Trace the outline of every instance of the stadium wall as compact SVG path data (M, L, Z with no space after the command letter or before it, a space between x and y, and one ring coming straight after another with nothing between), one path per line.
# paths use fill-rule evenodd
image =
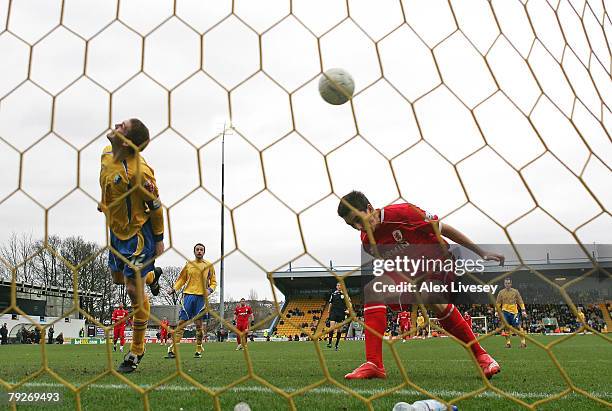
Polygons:
M58 336L60 333L64 333L64 339L71 338L75 338L79 337L79 331L83 328L85 328L85 320L83 319L67 318L68 322L66 322L66 318L60 317L35 317L31 319L38 322L41 326L45 326L54 322L59 318L59 320L53 324L54 330L54 338ZM0 326L6 322L9 333L9 337L14 338L21 326L25 326L28 330L34 326L25 316L17 315L15 320L12 314L5 314L0 317Z

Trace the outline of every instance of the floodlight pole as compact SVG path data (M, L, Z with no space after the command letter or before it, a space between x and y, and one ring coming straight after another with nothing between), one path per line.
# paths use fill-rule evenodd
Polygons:
M227 128L225 124L224 125L222 134L221 145L221 223L220 248L221 252L220 267L220 293L219 297L220 305L220 316L223 321L224 317L224 270L224 186L225 182L224 157L224 141Z

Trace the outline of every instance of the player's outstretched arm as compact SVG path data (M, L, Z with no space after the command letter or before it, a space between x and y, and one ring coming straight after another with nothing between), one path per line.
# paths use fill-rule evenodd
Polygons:
M443 236L458 244L463 246L469 249L480 256L485 260L490 261L498 261L502 265L504 264L505 258L503 255L486 251L481 248L477 245L465 235L461 232L448 224L442 224L440 233Z
M526 308L523 300L521 296L519 291L517 289L516 293L517 299L517 304L521 310L521 312L522 316L526 318L527 316Z
M183 286L187 281L187 271L188 265L186 264L179 274L175 283L173 287L170 292L170 294L173 294L182 288Z

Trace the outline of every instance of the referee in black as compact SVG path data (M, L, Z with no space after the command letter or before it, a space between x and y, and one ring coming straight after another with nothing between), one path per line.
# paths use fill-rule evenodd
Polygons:
M332 293L329 299L328 306L329 304L329 317L328 319L330 324L329 341L326 348L331 348L333 339L333 330L336 324L336 323L345 321L347 311L343 293L341 287L341 283L337 283L336 288ZM339 327L336 332L336 338L335 349L337 352L340 338L341 337L342 327Z

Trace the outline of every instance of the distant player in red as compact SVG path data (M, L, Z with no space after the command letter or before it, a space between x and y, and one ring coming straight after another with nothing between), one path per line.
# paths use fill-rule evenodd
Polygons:
M254 320L254 315L252 310L250 306L246 305L246 300L242 298L239 305L236 306L234 314L234 323L241 334L237 334L237 346L236 350L241 350L247 343L247 339L249 327L249 323L253 324Z
M469 249L485 260L494 260L503 264L504 256L484 251L463 234L449 225L440 223L437 216L428 213L409 203L395 204L376 210L364 194L355 190L342 198L337 210L338 214L348 225L361 232L361 240L366 252L372 244L385 245L404 251L408 245L439 245L438 250L445 256L444 251L449 246L442 236ZM384 335L387 323L386 313L387 307L386 303L364 303L366 362L344 377L350 379L386 378L382 355L382 335ZM427 308L435 312L442 328L464 343L471 343L470 347L485 376L489 378L500 372L499 364L485 351L477 341L471 329L453 304L427 304ZM432 283L445 284L453 280L453 276L435 272L422 272L421 281L427 280Z
M160 344L167 344L169 326L169 322L165 316L161 321L160 324Z
M129 316L129 311L125 310L123 305L124 304L120 303L117 309L114 310L112 314L112 321L114 325L113 332L113 351L116 351L117 347L116 346L117 340L120 340L120 351L123 352L123 348L125 343L125 330L127 323L127 319L120 323L120 321Z
M466 311L463 316L464 319L468 325L471 330L472 328L472 319L468 312Z
M404 342L410 338L409 332L411 327L411 321L410 312L404 310L399 312L397 318L397 322L399 326L400 334L404 334L402 338L402 342Z

